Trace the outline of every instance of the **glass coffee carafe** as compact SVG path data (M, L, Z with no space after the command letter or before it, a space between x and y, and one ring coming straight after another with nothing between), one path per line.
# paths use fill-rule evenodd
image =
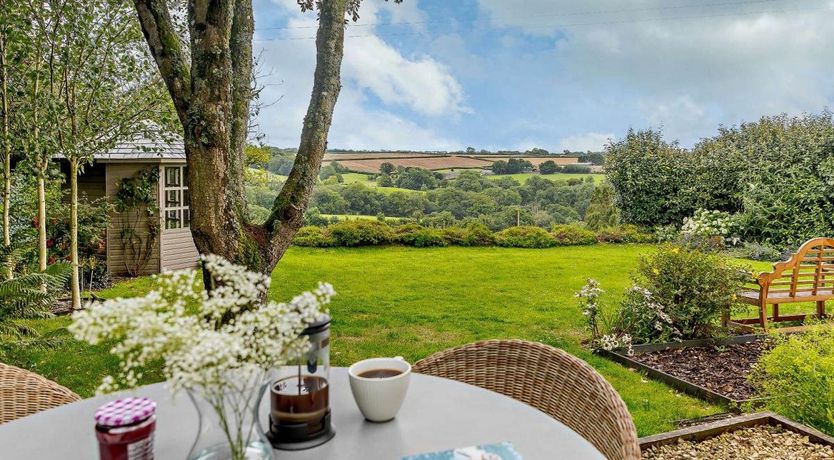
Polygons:
M317 446L330 440L335 434L331 422L329 399L329 329L330 317L325 315L305 329L302 335L307 336L310 342L309 348L294 360L277 370L277 377L270 387L270 401L271 405L268 437L275 448L285 450L301 450Z

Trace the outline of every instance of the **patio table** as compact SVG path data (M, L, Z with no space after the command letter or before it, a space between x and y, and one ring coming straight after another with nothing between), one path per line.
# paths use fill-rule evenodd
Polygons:
M342 460L375 459L399 460L402 456L481 444L510 441L525 460L546 459L605 459L589 442L564 425L532 407L497 393L459 382L420 374L413 374L406 399L396 419L385 423L372 423L364 420L351 395L346 368L331 368L331 406L336 437L324 445L304 451L275 451L275 460L336 459ZM89 460L98 458L93 416L96 409L118 395L105 395L73 403L0 425L0 455L4 460L60 458L64 460ZM197 432L197 412L184 392L173 399L164 384L153 384L122 394L150 397L158 403L154 453L159 460L185 459ZM265 422L269 409L269 398L264 398L260 409Z

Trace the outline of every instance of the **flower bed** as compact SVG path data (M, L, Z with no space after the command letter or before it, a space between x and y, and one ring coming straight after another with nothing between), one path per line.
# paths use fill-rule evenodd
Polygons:
M681 379L709 389L733 400L747 400L756 397L756 390L748 380L749 374L761 355L769 346L762 340L742 343L734 343L721 346L689 347L670 349L644 353L634 356L635 360Z
M643 458L655 460L680 459L694 460L755 459L806 459L813 460L834 458L834 439L816 430L771 413L760 413L740 416L725 420L652 436L641 438L640 443Z
M748 374L766 346L763 340L768 336L748 335L719 339L708 339L633 346L633 353L599 350L600 354L631 368L645 372L651 378L662 381L679 390L705 400L726 404L735 411L744 403L757 401L755 390L747 381Z

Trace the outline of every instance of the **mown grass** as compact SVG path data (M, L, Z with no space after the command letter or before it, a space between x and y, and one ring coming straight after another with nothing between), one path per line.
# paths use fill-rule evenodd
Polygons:
M630 282L628 278L640 255L653 249L646 245L600 245L546 249L464 248L455 247L427 249L399 247L344 249L291 248L273 275L271 297L280 301L314 286L319 280L332 283L339 293L330 307L333 317L332 363L342 367L365 357L402 355L413 361L445 348L487 338L519 338L540 341L566 350L589 362L615 386L631 410L641 436L673 429L675 420L696 417L719 411L717 407L675 392L666 386L591 353L580 345L586 334L574 294L590 276L598 279L606 291L604 302L612 308ZM92 395L102 376L117 371L117 361L109 355L107 346L91 347L68 338L55 349L4 347L3 361L30 369L66 385L83 396ZM141 295L153 287L150 277L122 282L98 295L109 298ZM59 331L70 322L67 317L30 322L43 333ZM143 377L145 384L161 380L161 374L154 368Z

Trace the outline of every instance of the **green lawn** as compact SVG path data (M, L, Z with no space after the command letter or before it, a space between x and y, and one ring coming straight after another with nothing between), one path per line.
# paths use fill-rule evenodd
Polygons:
M534 173L517 173L519 174L494 175L484 176L495 181L500 178L510 177L523 184L531 177L538 176L553 181L567 181L568 179L575 178L584 179L589 176L593 178L595 184L601 183L605 177L603 174L566 174L560 173L545 175Z
M574 294L589 276L598 279L606 291L604 302L612 307L629 283L629 273L635 266L639 255L653 249L647 245L598 245L545 249L467 248L456 247L425 249L398 247L343 249L292 248L274 273L271 297L282 300L313 286L319 280L331 282L339 293L330 308L333 316L332 363L342 367L365 357L402 355L413 361L451 346L488 338L521 338L539 341L563 348L589 362L613 384L627 403L642 436L672 429L674 420L706 415L722 409L675 392L666 386L591 353L579 345L585 334ZM71 388L83 396L90 396L104 374L116 371L117 361L108 355L106 346L91 347L69 339L58 348L50 350L6 347L3 361L31 369ZM120 283L98 294L105 298L135 296L148 291L153 284L148 277ZM68 317L31 322L42 332L59 331L69 323ZM159 372L151 370L142 380L147 383L160 380Z

